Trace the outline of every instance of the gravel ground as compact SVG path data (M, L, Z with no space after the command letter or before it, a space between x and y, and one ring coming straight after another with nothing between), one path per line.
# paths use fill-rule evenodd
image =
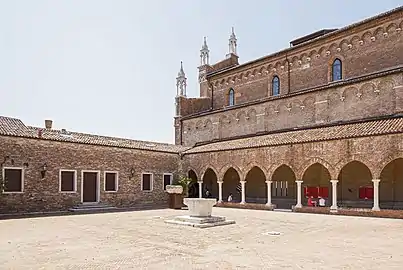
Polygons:
M204 229L165 224L164 220L174 216L186 214L186 211L168 209L130 212L4 220L0 220L0 269L237 269L377 269L403 269L403 220L335 216L250 210L221 208L215 208L212 213L236 220L237 224ZM281 233L270 236L269 232Z

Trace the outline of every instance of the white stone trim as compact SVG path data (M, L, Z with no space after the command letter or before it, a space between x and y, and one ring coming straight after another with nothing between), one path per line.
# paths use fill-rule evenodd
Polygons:
M164 184L164 179L166 175L169 175L170 177L170 184L168 185L172 185L173 181L173 173L163 173L162 182L163 191L164 190L166 190Z
M19 194L24 193L24 183L25 181L24 176L25 172L23 167L3 167L2 174L2 178L4 182L5 176L5 170L8 169L17 169L21 170L21 191L12 191L8 192L3 190L2 193L5 194Z
M60 169L59 172L59 193L76 193L77 191L77 170L71 169ZM62 191L61 188L62 184L61 186L62 177L61 176L62 172L74 172L74 176L73 185L74 188L73 191Z
M141 191L146 192L152 192L153 190L154 174L149 172L142 172L141 175ZM143 175L144 175L147 174L151 175L151 177L150 190L143 190Z
M81 170L81 203L85 203L83 201L83 187L84 177L84 173L88 172L89 173L97 173L97 179L96 183L97 185L96 190L97 188L96 193L97 196L96 201L97 203L100 202L100 170Z
M328 102L327 98L326 100L318 101L314 102L315 106L317 104L327 103Z
M116 193L118 191L119 183L119 172L117 171L104 171L103 178L103 183L104 189L103 189L105 193ZM108 173L112 173L116 175L115 182L115 190L113 191L107 191L106 188L106 174Z

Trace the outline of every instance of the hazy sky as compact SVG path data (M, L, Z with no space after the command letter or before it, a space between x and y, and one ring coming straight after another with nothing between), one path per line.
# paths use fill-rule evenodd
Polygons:
M65 128L72 131L173 143L174 98L176 93L175 79L182 59L188 80L188 96L198 95L197 69L203 36L207 36L210 53L210 64L223 59L228 49L228 42L231 26L235 27L238 43L239 61L243 63L288 47L291 40L323 28L338 28L402 5L403 0L384 0L380 1L362 0L292 0L146 0L0 0L0 87L2 104L0 108L0 115L19 118L27 125L44 126L44 119L53 119L55 129Z

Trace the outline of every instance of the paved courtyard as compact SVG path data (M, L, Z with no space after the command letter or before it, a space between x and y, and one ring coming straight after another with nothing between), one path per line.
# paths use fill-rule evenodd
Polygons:
M235 209L214 208L214 214L223 215L235 220L237 224L204 229L165 224L163 220L186 211L162 210L37 218L6 220L0 220L0 269L7 269L355 269L401 269L403 262L403 220L334 216ZM272 231L280 232L280 235L265 235Z

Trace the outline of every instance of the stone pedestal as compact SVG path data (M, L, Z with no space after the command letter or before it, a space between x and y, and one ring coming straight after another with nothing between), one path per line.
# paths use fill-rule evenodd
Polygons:
M191 226L193 227L204 228L224 225L233 224L236 222L232 220L228 220L224 217L216 216L211 216L213 207L216 203L216 199L196 198L184 198L184 204L188 206L189 215L178 216L171 220L165 220L166 223L182 225Z
M181 209L183 205L183 197L182 193L183 191L183 187L178 185L167 185L166 188L166 192L169 193L169 208L174 209Z

